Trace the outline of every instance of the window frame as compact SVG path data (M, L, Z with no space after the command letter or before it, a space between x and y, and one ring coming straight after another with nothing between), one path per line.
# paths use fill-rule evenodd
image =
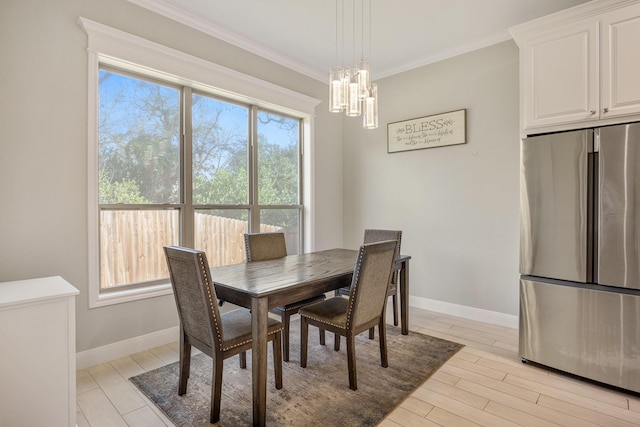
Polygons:
M93 308L171 294L170 282L106 292L100 292L99 270L99 216L100 210L98 202L98 77L101 64L168 83L172 83L241 103L246 103L277 113L301 118L299 154L302 160L300 164L300 195L301 199L300 226L304 231L304 252L313 248L313 166L310 160L313 153L312 140L315 110L320 100L238 72L159 44L80 17L79 23L88 36L88 138L87 154L88 250L89 308ZM185 210L182 215L191 214Z

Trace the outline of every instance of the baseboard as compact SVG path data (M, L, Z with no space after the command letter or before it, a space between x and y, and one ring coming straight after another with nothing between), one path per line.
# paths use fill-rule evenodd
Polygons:
M410 306L423 309L473 320L517 329L519 326L519 320L518 316L466 306L414 296L410 296L409 300Z
M76 369L80 370L149 349L158 346L177 341L179 336L179 326L136 337L76 353ZM518 316L511 315L477 308L419 297L411 296L409 300L410 306L441 313L460 317L472 320L514 328L518 329Z
M179 337L179 326L170 328L110 344L76 353L76 370L83 369L123 357L155 347L177 341Z

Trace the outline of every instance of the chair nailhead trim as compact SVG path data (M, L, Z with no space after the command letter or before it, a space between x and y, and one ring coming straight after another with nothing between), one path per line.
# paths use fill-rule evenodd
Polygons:
M353 307L354 303L354 299L352 298L352 294L355 294L359 283L359 276L361 267L362 259L366 251L366 247L360 249L357 265L357 269L353 278L354 288L350 294L349 301L349 307L348 307L346 323L347 327L348 328L352 320Z
M206 273L206 267L202 256L198 253L198 257L200 265L205 282L207 291L208 301L212 310L216 309L211 292L211 287L209 279ZM226 346L221 334L220 329L215 316L214 317L215 327L217 336L220 343L220 350L225 351L242 346L252 341L250 340L246 340L232 346ZM271 335L283 330L283 327L279 327L279 328L267 333Z
M303 316L318 322L321 323L322 323L346 330L346 329L345 325L341 325L331 322L326 321L325 319L321 319L311 316Z
M252 341L250 339L236 344L232 346L225 346L221 349L224 351L228 351L228 350L242 346ZM283 330L283 328L279 328L279 329L268 332L268 335L273 335Z
M205 264L203 257L201 253L197 255L203 277L205 282L208 300L210 307L211 311L215 313L215 311L217 308L213 302L213 298L211 292L211 286L207 272L206 274L207 268ZM223 343L223 338L221 329L216 317L214 314L214 324L217 337L218 338L219 348L222 349Z
M340 325L327 321L323 319L319 319L312 316L304 316L318 322L327 324L335 327L344 329L348 329L350 323L353 310L353 306L354 302L350 291L349 306L347 312L347 316L345 325ZM358 279L360 272L361 264L366 248L365 248L360 251L358 258L357 269L353 278L354 287L353 292L354 294L359 283Z

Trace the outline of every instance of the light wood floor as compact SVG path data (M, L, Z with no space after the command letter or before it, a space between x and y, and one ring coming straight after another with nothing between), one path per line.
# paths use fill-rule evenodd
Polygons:
M418 309L411 308L409 329L460 343L466 346L380 423L380 427L415 426L572 426L640 426L640 397L603 387L546 369L522 363L517 354L517 330L473 321ZM176 343L132 355L77 372L77 425L97 427L128 426L173 426L126 378L178 360L178 347Z

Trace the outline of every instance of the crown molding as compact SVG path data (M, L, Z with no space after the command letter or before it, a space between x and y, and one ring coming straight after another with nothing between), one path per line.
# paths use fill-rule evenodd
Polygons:
M327 73L321 72L311 67L229 30L191 13L185 11L164 0L126 0L131 3L146 9L244 50L323 83L327 83L328 79ZM537 27L540 22L550 18L557 19L560 24L578 11L585 17L591 15L596 14L606 9L614 9L624 5L636 3L640 0L596 0L548 15L477 40L462 46L417 58L412 62L380 69L376 73L376 79L380 79L428 65L500 43L514 38L522 30Z
M249 52L283 66L313 79L326 83L328 78L327 73L321 73L314 69L289 57L250 40L238 34L210 22L196 15L184 11L162 0L127 0L131 3L161 15L223 41Z
M550 28L559 28L581 20L589 19L608 12L624 7L640 3L640 0L593 0L589 2L582 4L548 15L511 27L509 30L516 42L520 42L525 39L533 35Z
M505 30L468 44L459 46L453 49L442 51L435 55L430 55L422 57L414 61L395 68L388 68L380 72L376 73L377 78L383 78L432 64L458 56L491 46L506 41L511 40L511 35Z

